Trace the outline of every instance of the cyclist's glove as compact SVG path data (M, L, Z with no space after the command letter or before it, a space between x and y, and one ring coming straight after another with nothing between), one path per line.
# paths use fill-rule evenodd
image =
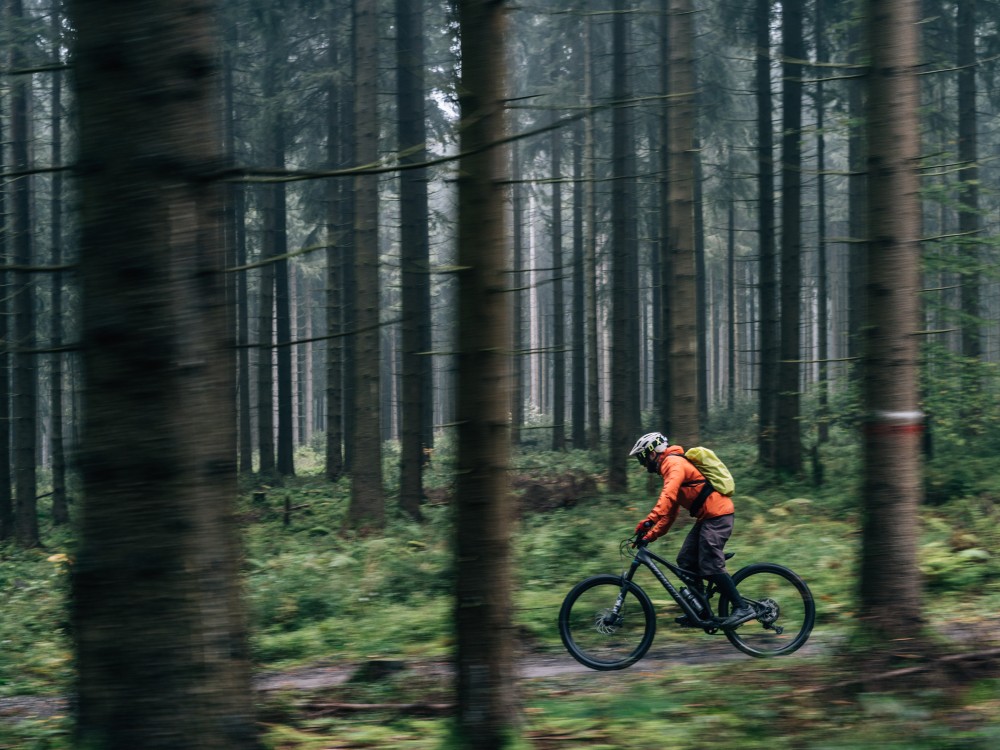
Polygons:
M654 525L653 521L647 518L637 524L635 531L635 533L640 541L647 544L654 540L647 533Z

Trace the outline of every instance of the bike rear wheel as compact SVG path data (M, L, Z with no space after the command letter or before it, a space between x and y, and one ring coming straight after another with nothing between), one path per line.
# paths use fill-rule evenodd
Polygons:
M772 563L756 563L741 569L732 577L740 594L758 613L758 617L724 633L729 641L738 649L754 657L768 657L789 654L797 650L807 641L815 622L815 603L808 587L800 577L788 568ZM732 603L724 596L719 603L720 617L727 617L732 609Z
M635 583L612 574L605 574L586 579L575 586L566 596L559 615L559 631L565 647L576 660L592 669L606 671L627 668L645 655L653 640L656 625L654 608L647 594Z

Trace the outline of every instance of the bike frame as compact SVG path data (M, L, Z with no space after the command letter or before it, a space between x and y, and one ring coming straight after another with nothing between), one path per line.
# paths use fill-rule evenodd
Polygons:
M693 586L701 577L691 571L685 570L650 551L644 546L639 546L628 570L623 575L623 580L632 582L638 567L647 567L691 621L691 625L714 631L718 626L718 622L713 613L709 598L716 590L713 583L708 582L704 596L695 591L691 591L704 606L704 616L698 614L684 598L670 580L656 564L658 562L667 568L683 582ZM725 557L732 557L731 553Z

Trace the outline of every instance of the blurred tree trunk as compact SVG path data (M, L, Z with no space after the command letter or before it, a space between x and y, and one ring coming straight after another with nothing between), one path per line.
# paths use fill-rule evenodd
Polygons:
M695 91L693 6L690 0L669 0L669 71L668 144L671 173L668 202L669 218L669 251L671 307L669 325L669 365L671 424L670 441L684 445L694 445L700 440L698 370L696 253L695 242Z
M632 147L629 136L629 111L625 104L628 92L627 51L627 25L624 0L615 0L612 21L612 159L612 177L615 184L611 201L611 341L610 346L611 368L611 420L609 441L608 488L611 492L625 492L628 484L627 465L628 448L635 438L629 416L631 390L629 380L638 363L628 357L634 348L629 346L629 318L637 313L637 297L629 294L629 251L627 191L624 185L627 179L628 151Z
M14 536L19 545L32 548L40 543L37 514L37 485L36 468L38 391L37 370L37 355L32 352L35 346L35 294L30 272L16 270L13 274L11 313L13 318L13 335L9 340L14 348L12 367L12 432L14 475ZM10 220L13 249L13 265L25 267L32 265L34 252L31 206L32 177L25 175L14 181ZM16 171L25 171L31 168L29 111L31 75L18 75L11 82L11 139L12 165ZM15 69L28 68L23 44L14 44L12 63ZM24 18L23 0L11 0L11 16L15 23Z
M459 234L458 243L458 389L457 398L458 454L455 519L457 710L453 747L474 750L499 750L515 745L520 731L520 709L517 695L513 653L515 625L511 618L511 541L513 504L508 479L510 450L509 405L511 310L504 170L506 155L499 143L504 134L505 65L503 3L460 0L457 5L461 46L461 79L459 89L461 158L458 170Z
M870 0L866 1L868 70L867 78L868 208L868 320L865 328L864 373L864 401L866 416L863 443L864 468L861 579L861 620L878 641L875 651L886 655L897 649L899 641L918 637L923 626L920 575L917 565L918 511L923 491L920 455L922 422L918 394L920 312L919 308L921 219L919 174L920 150L918 67L920 63L918 34L919 4L916 0Z
M0 342L5 342L0 348L0 542L12 538L14 531L14 512L11 488L10 435L10 361L8 300L10 293L10 274L6 271L0 271ZM0 263L8 264L11 258L12 244L8 231L0 231ZM0 179L0 217L6 217L9 204L10 181ZM6 155L8 142L3 130L4 118L0 116L0 164L5 172L9 163ZM10 48L0 47L0 67L10 67ZM0 19L6 27L9 8L5 0L0 0Z
M401 509L414 519L420 520L424 493L422 480L426 449L433 448L433 389L431 365L430 272L428 222L427 169L410 169L400 172L400 250L402 285L402 417L399 500ZM416 164L426 160L426 146L424 62L424 0L396 0L397 34L397 97L398 143L401 164Z
M777 392L775 469L796 475L802 471L802 450L800 428L801 313L802 273L801 243L802 163L801 143L802 133L802 61L806 55L803 40L803 0L782 0L782 118L780 319L780 357L777 368Z
M69 511L66 484L66 462L64 444L64 393L63 354L60 350L63 343L63 274L55 271L51 279L50 348L54 350L50 360L50 444L52 467L52 519L54 524L60 525L69 522ZM52 177L51 222L52 245L51 262L56 268L63 263L63 173L57 170ZM61 71L53 71L52 75L52 110L50 123L52 142L51 158L53 165L62 165L63 129L63 99L62 92L63 76ZM53 60L61 59L63 14L57 4L50 19L53 47Z
M353 435L357 460L351 462L352 489L347 524L352 528L381 527L385 514L382 472L380 418L380 356L378 212L378 176L365 174L354 177L355 210L354 217L354 282L356 291L354 329L355 350L353 360L355 383L353 407L354 416ZM377 6L376 0L358 0L355 4L355 24L354 39L356 59L355 89L356 159L360 165L373 165L378 157L377 77L379 40Z
M775 243L774 188L773 109L771 86L770 26L771 0L756 0L754 17L756 46L755 77L757 113L758 209L759 301L759 403L758 458L763 465L773 467L775 463L775 436L777 364L778 360L777 299L776 291L777 277Z
M239 555L234 512L236 488L233 338L225 300L222 186L213 177L224 163L218 113L215 24L209 4L195 0L139 0L125 4L103 0L70 0L70 20L77 33L75 64L80 140L82 335L86 387L80 461L84 490L72 584L72 632L76 643L77 697L75 748L167 748L242 749L257 748L245 628L239 589Z

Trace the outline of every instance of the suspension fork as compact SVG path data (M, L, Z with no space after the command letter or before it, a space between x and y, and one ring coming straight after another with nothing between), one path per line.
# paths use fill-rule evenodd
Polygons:
M619 593L612 608L611 614L616 617L620 616L622 608L624 605L626 595L628 591L628 583L633 581L634 576L639 567L644 563L641 558L642 550L637 554L633 559L629 569L622 574L622 585Z

